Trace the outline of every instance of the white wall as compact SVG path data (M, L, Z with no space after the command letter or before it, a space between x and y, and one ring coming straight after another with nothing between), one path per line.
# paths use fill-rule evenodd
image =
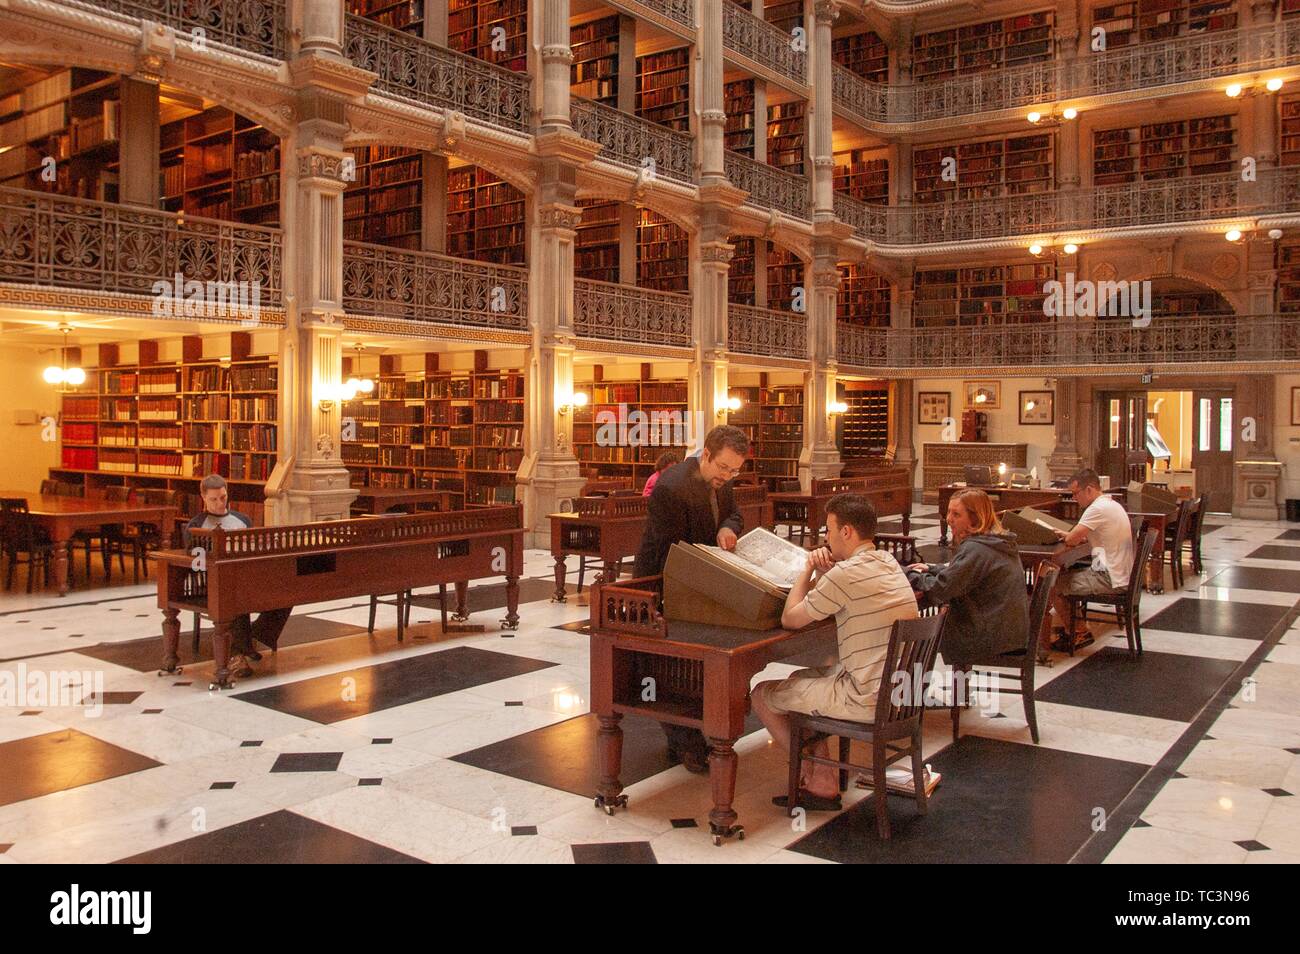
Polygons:
M28 346L0 346L0 490L36 491L51 468L59 465L59 443L41 439L45 429L41 424L15 425L15 411L34 411L38 419L47 415L57 416L60 403L55 389L42 380L41 373L46 365L57 362L57 353Z

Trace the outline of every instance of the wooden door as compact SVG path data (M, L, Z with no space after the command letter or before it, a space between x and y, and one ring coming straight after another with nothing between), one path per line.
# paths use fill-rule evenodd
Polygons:
M1197 390L1193 392L1194 404L1191 464L1196 474L1197 494L1211 493L1210 507L1212 511L1231 512L1234 482L1233 463L1233 443L1238 437L1231 390Z
M1132 450L1145 450L1146 392L1122 391L1107 391L1099 393L1097 411L1098 429L1095 468L1099 474L1110 477L1112 487L1125 487L1129 479L1126 467L1126 457Z

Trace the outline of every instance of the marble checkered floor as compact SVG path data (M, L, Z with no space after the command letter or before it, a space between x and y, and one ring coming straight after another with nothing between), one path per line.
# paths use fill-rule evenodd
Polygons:
M267 653L255 676L225 694L206 690L212 666L206 633L195 654L186 631L182 675L159 677L158 613L147 585L76 590L66 598L0 594L0 669L13 683L34 673L79 672L88 696L102 679L102 708L30 697L0 708L0 863L137 861L548 862L1285 862L1300 862L1300 527L1222 518L1206 531L1204 577L1189 576L1183 590L1143 599L1145 656L1129 661L1115 628L1094 623L1095 644L1038 672L1041 745L1031 745L1017 695L965 715L955 745L946 713L927 717L926 757L944 777L924 818L904 799L890 799L894 839L878 841L868 795L851 789L841 814L810 814L802 831L768 801L784 784L784 759L760 728L741 739L736 806L748 836L715 849L707 835L708 779L668 765L659 728L641 719L625 719L624 772L629 808L610 818L593 807L595 718L588 713L588 655L584 605L549 603L553 577L548 554L528 550L518 633L499 629L505 592L499 583L471 587L471 621L484 631L442 634L434 608L417 609L407 643L396 643L392 608L380 608L380 630L369 638L361 600L298 608L276 654ZM933 512L913 524L922 543L937 539ZM792 667L773 665L760 678L780 677Z

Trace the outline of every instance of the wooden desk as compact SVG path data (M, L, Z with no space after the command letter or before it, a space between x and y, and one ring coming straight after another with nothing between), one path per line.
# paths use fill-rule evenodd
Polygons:
M735 483L733 487L734 501L741 514L743 522L742 534L757 527L770 527L773 523L773 507L765 485L745 484Z
M353 514L366 513L376 515L387 513L397 508L407 508L407 512L416 512L421 505L434 504L433 512L447 512L452 510L451 492L445 490L406 488L358 487L358 495L352 505Z
M156 526L160 533L170 534L177 512L175 507L91 498L69 497L7 490L0 492L1 497L25 499L28 509L27 519L45 529L54 543L55 578L59 596L66 595L68 588L68 542L77 530L97 528L104 525L149 524Z
M591 610L591 705L599 720L598 753L601 777L594 803L610 814L628 803L621 780L622 717L629 714L702 730L708 740L713 806L708 819L715 846L734 835L743 839L744 831L733 808L738 758L733 746L743 732L751 678L769 663L814 650L832 658L837 651L834 619L830 618L800 630L745 630L663 619L660 609L662 577L655 576L593 587ZM645 678L654 679L655 700L644 702Z
M553 602L566 603L567 555L575 555L598 559L603 563L601 579L616 580L621 570L622 560L635 557L642 540L648 515L649 497L612 497L578 498L574 500L575 512L548 514L551 524L551 554L555 561L555 588Z
M1024 507L1049 508L1059 513L1064 501L1074 502L1070 490L1054 488L1032 489L998 486L974 487L950 484L938 488L938 509L940 533L939 544L946 546L948 542L948 527L946 516L949 503L953 494L964 489L980 489L995 501L995 510L1018 510Z
M816 539L825 525L825 506L835 494L847 492L865 494L871 501L879 517L902 515L902 534L909 534L912 491L907 468L898 467L868 476L818 479L812 482L811 492L806 494L798 491L776 492L769 495L772 504L771 529L778 522L799 525L811 531Z
M1163 577L1166 531L1169 522L1177 517L1177 504L1171 507L1148 496L1134 495L1124 501L1125 508L1131 516L1140 516L1142 520L1142 532L1152 528L1156 531L1156 540L1151 552L1146 569L1148 591L1156 594L1163 593Z
M507 614L501 624L507 629L517 629L519 585L523 564L522 506L512 505L436 514L400 515L226 531L221 529L191 531L191 544L204 549L203 559L184 550L157 551L150 556L158 562L158 604L163 613L164 673L177 672L180 611L200 611L214 621L214 688L230 688L229 663L233 620L241 615L351 597L401 593L419 587L504 576L507 584ZM399 599L399 625L403 614Z

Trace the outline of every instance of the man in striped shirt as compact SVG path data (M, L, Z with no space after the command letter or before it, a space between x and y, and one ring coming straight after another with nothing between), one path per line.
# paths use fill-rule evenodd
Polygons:
M789 592L782 617L782 625L793 630L835 615L839 662L826 667L798 670L786 679L759 683L751 692L753 708L776 742L788 751L791 737L787 712L796 712L863 722L872 720L892 626L896 619L912 619L918 615L916 599L905 574L892 556L873 547L877 519L873 504L862 494L842 493L827 502L827 546L812 552L806 569ZM828 765L804 763L801 776L801 805L811 810L839 810L838 770ZM816 743L813 754L825 757L830 751L825 740ZM785 795L773 799L775 804L785 806Z

